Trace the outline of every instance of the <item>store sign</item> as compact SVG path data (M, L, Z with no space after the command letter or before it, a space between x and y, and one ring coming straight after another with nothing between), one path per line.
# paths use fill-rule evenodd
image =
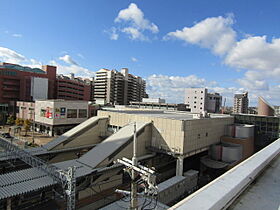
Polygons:
M55 118L60 118L61 114L60 115L61 111L60 113L60 108L55 108L54 117Z
M53 109L49 107L46 108L45 117L51 119L53 118Z
M66 112L66 108L65 107L61 107L60 110L60 118L65 118Z

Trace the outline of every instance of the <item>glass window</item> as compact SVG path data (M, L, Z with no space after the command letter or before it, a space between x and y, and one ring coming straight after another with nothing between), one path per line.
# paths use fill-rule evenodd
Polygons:
M79 118L87 118L87 110L85 109L79 109Z
M67 118L77 118L77 109L67 109Z
M41 109L40 114L41 117L45 117L46 110L45 109Z

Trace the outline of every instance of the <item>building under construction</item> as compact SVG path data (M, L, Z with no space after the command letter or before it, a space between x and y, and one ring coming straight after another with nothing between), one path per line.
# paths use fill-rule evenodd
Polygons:
M90 204L92 209L100 208L121 198L122 195L115 193L115 189L129 189L130 177L123 171L124 165L115 162L123 157L131 160L133 153L133 138L135 133L137 138L137 159L141 164L154 169L157 173L157 182L159 183L168 179L175 175L182 176L193 167L187 159L207 151L209 146L220 142L220 137L224 135L226 126L233 124L234 118L228 115L212 114L192 114L184 112L173 112L138 110L112 110L100 110L97 117L93 117L75 127L56 139L41 147L22 150L17 149L5 139L1 139L1 145L6 152L0 152L0 209L36 209L45 207L47 209L82 208ZM133 128L136 123L136 134Z

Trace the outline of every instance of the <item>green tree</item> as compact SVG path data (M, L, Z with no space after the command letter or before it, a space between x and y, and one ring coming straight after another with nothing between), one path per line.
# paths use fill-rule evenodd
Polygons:
M7 117L7 122L5 122L9 125L13 125L15 122L14 117L11 115L9 115L8 119Z
M27 135L27 131L29 131L30 130L31 124L30 120L26 119L24 122L25 136Z
M22 126L24 121L22 120L24 119L17 118L15 122L17 126Z

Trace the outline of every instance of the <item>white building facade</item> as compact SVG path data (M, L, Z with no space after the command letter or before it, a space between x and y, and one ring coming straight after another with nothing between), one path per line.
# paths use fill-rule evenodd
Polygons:
M191 110L191 112L196 113L204 112L205 111L213 113L218 113L220 110L222 102L222 96L218 93L208 93L208 90L205 88L187 88L185 94L185 102Z
M88 101L73 101L58 99L56 100L37 100L35 103L35 124L36 130L42 132L47 133L51 136L56 135L60 135L65 132L72 128L88 119Z

